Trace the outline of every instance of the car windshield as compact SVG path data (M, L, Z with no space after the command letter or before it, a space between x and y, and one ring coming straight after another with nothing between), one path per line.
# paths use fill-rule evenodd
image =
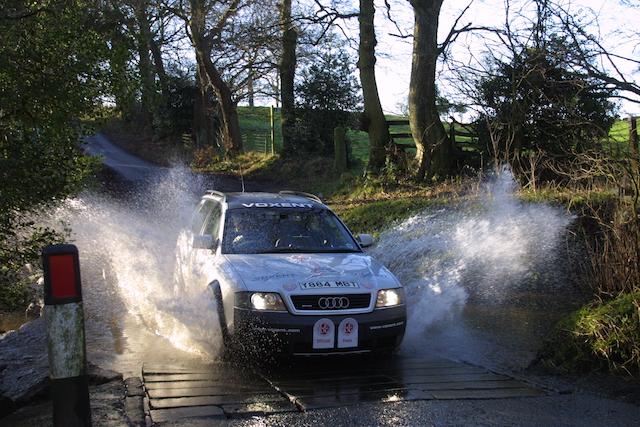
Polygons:
M233 254L281 253L351 252L361 252L352 236L332 212L324 209L309 209L303 210L287 209L252 208L227 210L222 247L222 253Z

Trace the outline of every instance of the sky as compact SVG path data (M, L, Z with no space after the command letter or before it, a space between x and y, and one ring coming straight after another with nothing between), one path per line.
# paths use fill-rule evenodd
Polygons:
M379 43L377 47L378 60L376 70L380 96L384 111L391 113L400 113L402 104L406 105L409 85L411 65L411 40L390 36L389 33L399 33L395 25L386 18L386 9L383 1L377 0L376 26ZM577 13L593 11L598 17L600 27L591 29L600 32L609 48L622 55L640 58L640 46L636 46L623 32L635 30L640 22L640 7L634 9L620 5L619 0L565 0L566 5ZM470 22L475 26L500 26L505 20L504 0L475 0L459 23L459 27ZM470 0L445 0L440 14L439 41L443 40L463 8L468 4ZM471 52L477 56L482 54L483 44L474 36L459 37L452 51L453 57L457 60L466 60ZM412 33L413 15L409 3L405 1L392 2L392 16L402 31L407 34ZM630 114L640 115L640 105L624 101L620 108L620 115L624 117ZM440 82L442 92L452 94L456 92L456 87L447 87L446 78L446 70L441 69ZM636 73L637 65L619 63L620 67L633 78L640 78L640 73ZM635 0L640 5L640 0Z

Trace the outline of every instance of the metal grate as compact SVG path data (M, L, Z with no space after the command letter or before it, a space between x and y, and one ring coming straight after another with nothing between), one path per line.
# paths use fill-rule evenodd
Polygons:
M290 296L294 306L297 310L328 310L361 309L369 307L371 300L371 294L367 293L368 294L353 294L331 295L296 295ZM342 298L347 297L349 302L347 307L333 308L322 308L320 304L320 298Z

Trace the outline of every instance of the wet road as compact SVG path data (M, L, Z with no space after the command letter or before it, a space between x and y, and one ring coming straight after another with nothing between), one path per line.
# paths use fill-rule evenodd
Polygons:
M109 141L105 135L99 133L86 138L83 148L86 154L93 156L100 156L104 164L125 181L124 185L139 188L150 186L166 177L173 168L159 166L146 161L135 156ZM242 184L240 179L230 176L205 176L191 173L185 168L184 173L189 174L194 185L192 190L200 195L206 190L215 188L220 191L242 191ZM269 185L250 182L245 182L246 191L259 191L268 189Z
M146 180L158 174L165 172L168 168L161 167L150 163L131 154L110 142L103 134L97 134L86 138L85 152L89 155L94 156L101 156L105 165L114 170L126 180L133 182Z
M542 338L542 333L563 310L543 310L489 303L481 298L471 298L462 310L453 312L447 319L426 329L417 346L405 346L401 355L393 359L362 358L298 359L289 364L236 364L213 353L204 354L181 344L190 331L173 328L175 335L167 336L157 332L169 318L154 319L156 323L129 314L117 300L121 297L115 293L108 312L104 312L103 301L110 277L108 269L95 268L86 276L94 283L104 283L95 297L85 300L89 316L88 349L90 358L103 366L144 378L148 413L154 421L178 425L210 425L214 422L244 425L514 425L640 425L640 412L637 407L577 392L566 395L540 385L521 381L522 371L531 360ZM167 175L171 171L144 162L118 149L101 135L89 139L87 151L104 155L104 162L133 185L142 187ZM197 193L209 188L231 191L240 189L240 182L232 178L203 178L193 175L190 190ZM549 309L550 298L540 303ZM133 259L124 260L136 267ZM452 360L473 362L468 364Z

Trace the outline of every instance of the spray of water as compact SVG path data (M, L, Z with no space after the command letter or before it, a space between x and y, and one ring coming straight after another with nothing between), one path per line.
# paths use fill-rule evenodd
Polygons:
M510 170L504 169L486 181L476 200L454 206L432 208L412 217L383 233L373 254L390 268L405 286L408 300L409 319L404 347L412 351L423 347L425 332L431 325L449 320L463 308L470 297L477 297L493 303L504 300L516 287L527 286L526 276L539 273L542 266L552 259L571 218L562 210L546 205L520 202L514 194L517 185Z
M153 185L127 199L110 200L102 195L83 194L80 198L68 201L58 214L73 230L73 239L83 255L85 302L90 317L89 336L98 337L89 345L95 348L104 347L105 334L118 335L112 331L125 327L143 330L164 338L175 348L209 359L218 353L221 342L215 308L210 289L177 286L174 273L186 261L177 258L176 246L188 244L180 233L188 222L202 185L187 171L177 168ZM409 317L405 348L419 349L425 346L424 336L429 327L455 314L474 296L499 300L539 266L557 245L570 218L561 211L548 206L521 203L512 195L516 186L510 171L504 170L487 182L477 199L468 203L427 210L384 232L372 254L388 266L407 288ZM140 343L129 343L127 352Z
M82 260L86 312L90 315L88 327L93 329L89 335L90 347L104 347L105 329L140 328L169 341L174 348L208 359L218 352L220 340L215 308L210 289L181 288L175 285L174 266L176 258L176 243L185 244L178 236L188 223L196 201L195 190L201 186L188 171L176 167L167 175L125 200L107 198L103 195L85 194L76 199L70 200L57 212L57 218L65 221L72 230L71 240L78 246ZM133 351L132 347L141 347L143 343L129 342L127 351ZM124 335L132 335L133 331L124 331Z

